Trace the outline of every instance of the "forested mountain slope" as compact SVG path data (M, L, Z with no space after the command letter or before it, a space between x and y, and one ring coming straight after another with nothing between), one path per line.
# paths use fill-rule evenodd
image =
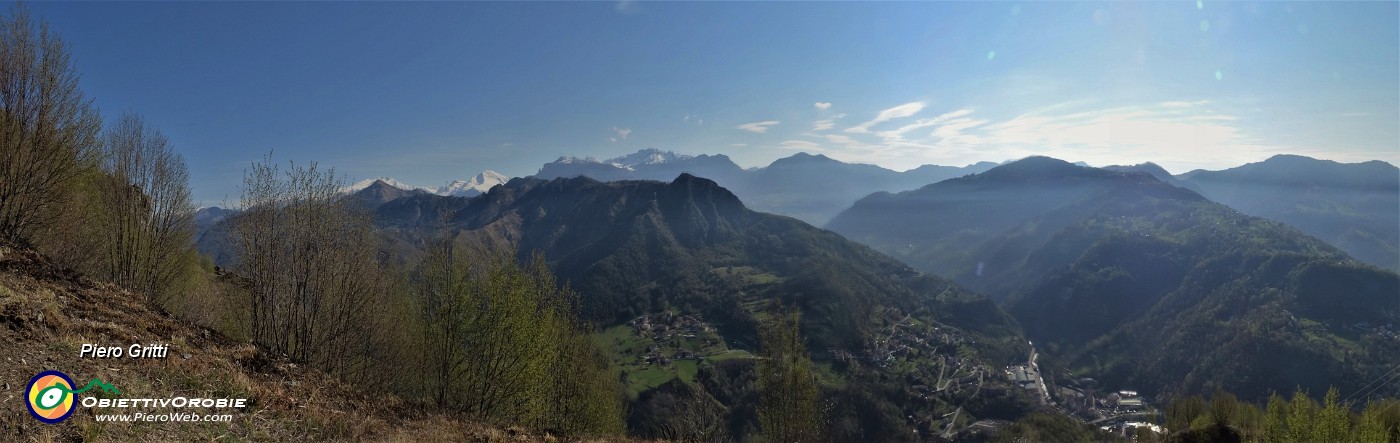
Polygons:
M1030 158L977 175L950 180L907 193L871 195L833 221L832 229L901 257L927 271L948 275L963 284L1000 299L1025 328L1027 335L1073 372L1150 392L1204 392L1220 386L1253 399L1298 386L1321 389L1332 384L1346 391L1387 370L1400 349L1392 324L1400 323L1400 285L1395 274L1353 260L1344 253L1287 225L1242 214L1190 191L1168 185L1144 173L1123 173L1074 166L1054 159Z

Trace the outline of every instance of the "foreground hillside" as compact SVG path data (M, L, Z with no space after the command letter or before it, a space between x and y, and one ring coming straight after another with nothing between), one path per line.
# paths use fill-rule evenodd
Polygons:
M1332 385L1350 393L1390 369L1400 354L1400 342L1393 328L1400 320L1400 277L1357 261L1331 246L1284 224L1245 215L1190 191L1164 183L1145 173L1083 168L1050 158L1030 158L971 176L945 181L909 193L872 195L832 222L831 228L999 299L1025 328L1027 335L1077 377L1090 376L1115 386L1161 394L1209 392L1220 387L1254 400L1299 386L1317 393Z
M359 440L511 442L520 441L557 441L552 437L513 428L502 429L470 423L390 395L377 395L269 354L250 344L240 342L153 309L139 296L110 285L96 283L70 270L59 268L31 250L0 244L0 349L6 350L0 373L4 404L0 411L0 441L32 440L47 441L108 440L179 441L219 439L289 441L348 441ZM124 412L119 410L81 407L67 420L51 426L32 419L21 398L31 377L43 370L58 370L70 375L79 386L96 377L116 388L121 394L96 394L106 398L247 398L248 407L224 411L233 417L229 422L139 423L96 422L95 413ZM126 347L132 344L169 343L169 355L165 359L79 358L83 343ZM149 408L126 410L168 414L171 409Z

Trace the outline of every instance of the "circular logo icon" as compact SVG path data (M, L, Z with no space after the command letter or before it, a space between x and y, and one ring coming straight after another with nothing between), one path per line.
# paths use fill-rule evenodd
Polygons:
M75 395L72 394L74 387L72 379L62 372L50 370L39 373L30 380L26 393L28 411L37 419L42 422L51 424L60 422L68 418L74 411Z

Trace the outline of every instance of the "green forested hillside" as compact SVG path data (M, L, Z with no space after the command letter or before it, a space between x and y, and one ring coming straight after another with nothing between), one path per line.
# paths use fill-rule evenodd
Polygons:
M1347 164L1292 155L1278 155L1263 161L1220 171L1194 171L1183 175L1185 184L1197 186L1202 195L1248 214L1284 222L1338 247L1358 259L1400 273L1400 168L1381 161Z
M964 290L952 282L920 272L864 246L791 218L751 212L731 193L709 180L684 174L670 183L637 181L603 183L586 178L552 180L516 179L448 214L447 227L461 244L513 248L521 254L540 252L551 268L580 294L580 313L604 330L596 340L611 351L637 397L631 425L639 434L663 436L663 426L692 411L674 405L720 401L732 436L753 424L754 397L733 382L753 370L759 326L776 300L801 312L800 331L822 378L824 398L849 398L843 404L869 406L833 411L843 419L840 432L853 438L886 440L901 437L919 422L967 406L957 429L979 415L1014 419L1031 408L1018 394L966 402L983 381L988 388L1005 382L991 371L1024 358L1027 349L1016 322L985 297ZM392 222L397 247L408 251L442 225L430 221L410 222L391 203L381 207L375 219ZM936 386L943 377L968 379L965 386L942 382L947 391L919 393L914 386ZM669 333L680 328L684 337Z
M1400 344L1393 325L1400 322L1400 284L1395 274L1350 259L1346 254L1287 225L1249 216L1143 174L1080 168L1052 159L1032 158L974 176L951 180L899 195L871 196L837 218L831 228L900 256L927 270L946 272L961 283L999 298L1053 363L1078 376L1092 376L1108 384L1158 393L1205 392L1221 386L1248 398L1263 398L1273 389L1355 387L1390 368L1384 365L1400 357Z

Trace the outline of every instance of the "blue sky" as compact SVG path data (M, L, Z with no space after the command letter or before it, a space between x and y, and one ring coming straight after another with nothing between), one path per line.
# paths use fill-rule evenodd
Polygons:
M1154 161L1177 173L1197 168L1222 169L1285 152L1349 162L1377 159L1400 164L1400 3L1052 2L793 3L789 2L348 3L36 3L29 6L71 44L85 90L110 119L123 112L138 112L165 132L190 165L196 200L211 204L235 198L244 166L272 150L279 161L318 161L353 179L384 175L426 187L491 169L519 177L562 155L612 157L651 147L691 154L724 153L746 168L803 151L902 170L925 164L961 165L1041 154L1098 165Z

